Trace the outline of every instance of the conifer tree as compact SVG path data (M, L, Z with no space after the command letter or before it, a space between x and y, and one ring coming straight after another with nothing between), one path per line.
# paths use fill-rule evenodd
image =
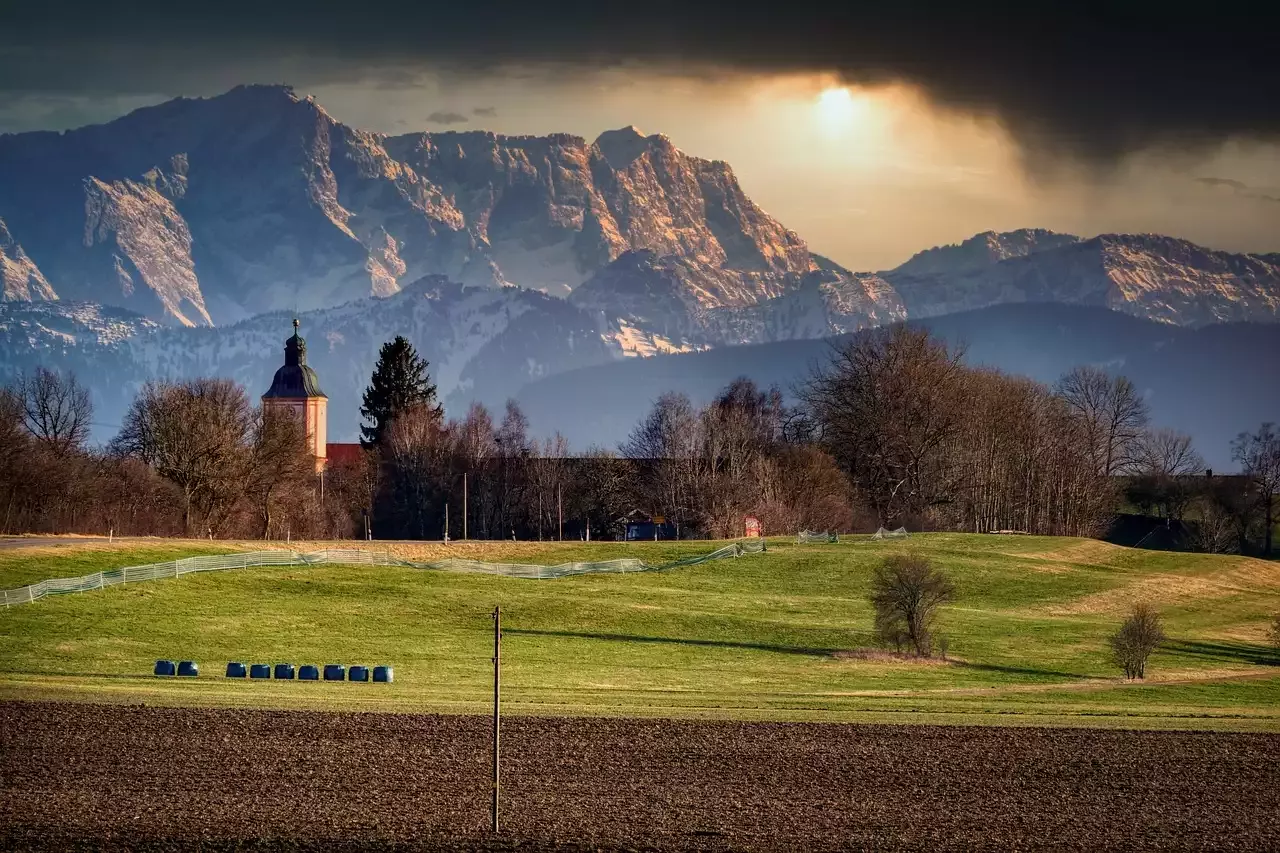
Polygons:
M436 399L436 386L430 382L427 371L428 363L419 356L410 342L402 336L397 336L394 340L382 345L370 385L365 390L360 412L367 425L362 425L361 445L368 449L378 446L387 427L396 417L417 406L426 406L435 418L443 418L442 409Z

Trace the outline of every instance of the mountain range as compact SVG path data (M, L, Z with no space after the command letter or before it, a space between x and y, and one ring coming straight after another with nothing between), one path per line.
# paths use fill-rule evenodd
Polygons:
M937 318L1001 305L1054 303L1128 315L1170 335L1223 323L1275 324L1280 318L1280 255L1226 254L1166 236L1107 234L1085 239L1038 229L979 234L960 244L924 250L893 270L857 273L811 251L802 239L751 202L728 164L690 156L664 137L622 127L589 141L573 135L505 136L480 131L383 135L348 127L285 86L244 86L210 99L178 99L76 131L0 135L0 379L37 364L75 369L94 389L104 433L116 422L133 389L150 377L212 374L233 376L255 393L271 380L292 315L301 319L311 358L331 399L330 431L337 440L355 435L359 395L382 341L403 333L423 352L450 410L475 400L492 404L617 360L748 347L727 357L757 364L754 345L817 340L903 320ZM1035 355L1008 351L998 365L1017 370ZM1064 323L1100 323L1095 314L1063 312ZM982 335L1017 335L994 319ZM591 440L609 443L617 437L605 430ZM1074 361L1096 360L1082 347Z

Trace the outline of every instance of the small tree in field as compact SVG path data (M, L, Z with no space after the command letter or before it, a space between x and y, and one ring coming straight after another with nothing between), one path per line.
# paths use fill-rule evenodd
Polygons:
M1277 614L1274 619L1269 634L1273 646L1280 650L1280 614Z
M1140 603L1135 605L1130 615L1110 640L1114 659L1128 679L1144 679L1147 660L1157 647L1166 639L1158 613L1148 605Z
M956 599L955 585L939 570L935 569L927 559L917 554L901 554L888 556L873 572L871 599L875 614L875 631L882 642L899 647L908 642L918 656L930 657L933 649L933 626L939 606Z

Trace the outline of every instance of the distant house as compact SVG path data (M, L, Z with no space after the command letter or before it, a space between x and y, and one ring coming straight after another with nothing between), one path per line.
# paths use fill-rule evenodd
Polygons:
M339 465L358 464L362 459L363 447L358 443L330 443L326 444L327 460L330 465Z
M675 525L660 515L651 515L637 509L632 511L616 520L615 526L623 528L625 541L647 541L674 540L678 538L678 532Z

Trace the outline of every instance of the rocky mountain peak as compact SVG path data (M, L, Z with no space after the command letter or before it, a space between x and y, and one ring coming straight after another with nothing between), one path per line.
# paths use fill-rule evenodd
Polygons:
M591 143L574 135L506 136L479 131L411 134L389 137L346 126L287 86L251 85L210 98L180 99L136 111L115 121L62 134L22 134L0 138L0 216L19 217L26 250L66 299L102 300L168 323L227 324L265 311L322 308L365 296L393 294L406 282L437 273L471 286L519 285L563 296L626 251L641 249L693 262L698 269L780 273L806 272L815 266L803 241L751 202L728 166L682 153L668 138L627 127L607 132Z
M602 132L593 144L600 152L610 167L616 171L624 170L648 149L648 141L644 134L634 126L628 126L624 128Z
M3 219L0 219L0 301L22 301L55 300L57 295L34 262L29 258L10 232Z
M1280 321L1280 264L1261 256L1209 250L1183 239L1153 234L1104 234L1086 240L1045 231L1025 231L999 235L980 234L959 246L921 253L901 267L884 274L902 296L912 317L932 316L1010 302L1039 302L1099 306L1172 324L1194 326L1227 321Z
M1022 257L1041 251L1079 242L1080 238L1073 235L1054 232L1046 229L1020 229L1009 232L982 232L959 243L935 247L919 252L891 272L899 276L916 275L958 274L973 272L1011 258Z

